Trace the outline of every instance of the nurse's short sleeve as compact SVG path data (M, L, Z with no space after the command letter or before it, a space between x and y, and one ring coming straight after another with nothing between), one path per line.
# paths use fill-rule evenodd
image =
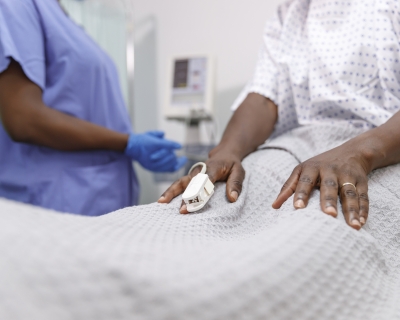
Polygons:
M249 93L257 93L266 97L277 103L278 86L277 81L278 77L277 76L279 71L275 59L275 57L280 47L280 42L279 40L282 28L279 10L274 17L266 23L263 36L263 44L260 50L256 67L252 80L247 84L233 104L231 108L233 111L237 109Z
M7 69L12 58L20 64L26 76L44 90L45 85L45 60L44 37L40 18L33 0L0 0L0 73Z

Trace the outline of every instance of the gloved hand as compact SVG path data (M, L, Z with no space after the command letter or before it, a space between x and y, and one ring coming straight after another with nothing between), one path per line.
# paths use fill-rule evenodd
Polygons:
M178 170L186 163L187 159L186 157L177 157L174 152L174 150L182 148L180 144L169 140L164 139L164 132L160 131L151 131L140 134L131 133L128 140L127 146L124 152L125 154L134 160L138 161L143 167L151 171L158 172L173 172Z

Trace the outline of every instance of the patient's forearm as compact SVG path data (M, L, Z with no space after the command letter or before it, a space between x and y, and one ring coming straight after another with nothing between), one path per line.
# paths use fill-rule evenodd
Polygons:
M375 169L398 163L400 162L400 112L398 112L384 124L365 133L349 141L348 143L354 143L358 145L366 161L366 171L368 173Z
M236 156L242 160L246 156L257 149L271 134L277 119L277 106L270 100L256 93L250 93L233 115L224 133L220 144L210 152L210 157L221 151L226 151Z

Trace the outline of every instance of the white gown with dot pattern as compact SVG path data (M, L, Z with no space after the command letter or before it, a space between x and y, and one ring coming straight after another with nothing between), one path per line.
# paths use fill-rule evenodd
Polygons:
M400 109L400 44L399 40L400 28L400 19L399 2L391 0L352 0L345 1L309 0L292 0L279 7L275 17L266 24L263 40L263 44L254 76L234 104L233 109L237 108L247 94L251 92L259 93L273 100L279 106L279 118L273 137L298 126L324 122L334 123L340 121L346 121L358 127L370 128L381 125Z

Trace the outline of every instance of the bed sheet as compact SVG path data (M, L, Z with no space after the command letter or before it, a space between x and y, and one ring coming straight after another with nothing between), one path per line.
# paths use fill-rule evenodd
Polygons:
M181 199L176 197L171 204L153 204L127 208L96 218L63 214L40 208L0 199L0 319L55 319L59 320L146 319L400 319L400 201L399 197L400 165L374 171L369 178L370 213L368 222L360 232L347 226L341 216L336 219L322 213L319 207L319 190L313 193L308 208L294 211L291 199L278 210L271 209L271 205L282 185L298 162L331 148L360 133L360 129L347 125L337 126L313 126L298 128L268 143L260 150L247 157L243 163L246 170L243 192L236 203L229 203L225 197L225 183L217 183L215 194L205 208L196 214L180 215L178 209Z

